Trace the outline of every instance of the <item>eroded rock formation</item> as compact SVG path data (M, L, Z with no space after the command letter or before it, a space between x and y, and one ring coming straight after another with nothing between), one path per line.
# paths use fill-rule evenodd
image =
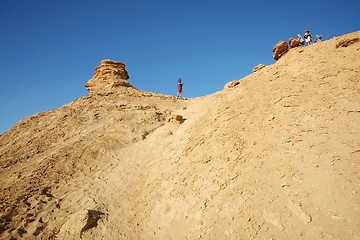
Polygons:
M260 70L266 66L264 64L260 64L258 65L253 68L253 72L256 72Z
M290 48L294 48L300 46L300 40L297 40L293 38L291 38L288 40L289 46Z
M343 39L336 44L336 48L343 47L347 47L352 44L359 41L360 39L358 38L353 38L349 39L345 38L347 39Z
M236 86L240 83L239 80L234 80L225 84L224 89L228 88L232 88Z
M280 40L277 45L276 44L273 48L273 57L276 61L280 59L280 57L284 55L288 50L288 44L284 41Z
M96 92L101 89L111 88L115 88L120 86L131 87L133 86L126 80L130 78L129 77L128 73L125 68L125 64L107 59L100 62L100 66L96 67L95 72L92 78L85 84L84 84L88 91L92 93Z
M185 118L184 120L183 116L179 115L175 115L173 116L172 116L167 119L167 123L180 123L180 124L184 122Z

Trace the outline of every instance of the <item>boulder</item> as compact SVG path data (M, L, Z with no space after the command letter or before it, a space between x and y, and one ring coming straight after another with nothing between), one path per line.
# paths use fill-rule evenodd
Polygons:
M171 116L167 119L167 123L178 123L180 124L184 122L186 120L182 117L184 116L178 115L173 115L175 116Z
M253 72L256 72L260 70L266 66L264 64L260 64L258 65L253 68Z
M226 85L225 83L224 89L227 88L232 88L238 85L239 84L239 80L234 80L230 82L229 81Z
M276 61L285 54L287 53L288 49L288 44L284 41L280 40L277 45L276 44L273 48L273 57Z
M132 87L132 85L126 80L130 78L129 77L128 73L125 68L125 64L107 59L100 62L100 66L96 67L95 72L92 78L85 84L84 84L90 94L99 91L97 90L108 88L114 88L122 86L127 87Z
M291 48L299 47L300 45L300 40L297 40L293 38L290 38L288 41L290 49Z

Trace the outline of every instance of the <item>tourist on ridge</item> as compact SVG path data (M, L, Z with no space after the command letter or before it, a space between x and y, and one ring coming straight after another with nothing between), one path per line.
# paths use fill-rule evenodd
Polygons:
M301 35L299 34L297 34L298 40L301 46L304 47L305 46L305 42Z
M317 43L323 41L320 39L324 36L322 35L318 36L320 35L316 35L316 39L315 39L314 43Z
M180 77L178 80L178 88L177 97L180 97L178 96L182 97L182 87L184 83Z
M310 45L312 44L311 36L311 32L305 29L305 32L304 37L307 44Z

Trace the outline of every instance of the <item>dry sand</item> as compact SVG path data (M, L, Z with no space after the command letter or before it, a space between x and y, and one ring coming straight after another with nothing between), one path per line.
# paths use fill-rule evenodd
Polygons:
M93 94L85 96L60 108L37 114L22 120L0 136L0 239L242 239L360 239L360 39L360 31L303 48L292 49L278 61L240 80L238 85L205 97L186 100L122 87L110 94ZM167 123L166 118L178 114L186 118L183 123Z

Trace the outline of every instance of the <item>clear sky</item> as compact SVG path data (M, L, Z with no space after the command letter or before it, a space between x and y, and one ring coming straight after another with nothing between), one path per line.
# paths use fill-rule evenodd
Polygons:
M324 35L323 40L360 30L360 0L338 1L277 1L187 0L109 0L105 1L81 0L0 0L0 7L0 92L0 133L4 132L21 119L36 113L60 107L67 103L88 94L84 85L91 77L102 59L109 59L125 63L132 85L141 90L176 96L177 80L180 76L185 83L183 96L190 98L207 95L220 91L227 82L240 79L252 73L253 67L261 63L269 65L275 62L272 56L272 48L280 40L287 40L299 33L303 35L305 28L311 31L313 36Z

